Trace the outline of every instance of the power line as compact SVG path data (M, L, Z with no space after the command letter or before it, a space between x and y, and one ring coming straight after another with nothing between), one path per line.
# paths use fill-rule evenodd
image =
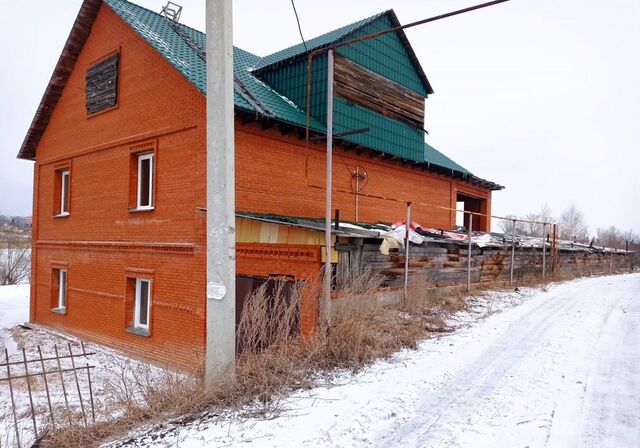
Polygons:
M294 1L295 0L291 0L291 4L296 18L298 28L300 36L306 52L308 53L308 49L302 32L299 18Z

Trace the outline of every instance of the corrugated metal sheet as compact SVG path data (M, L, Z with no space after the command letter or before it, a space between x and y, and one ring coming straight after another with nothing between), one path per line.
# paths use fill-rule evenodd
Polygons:
M307 49L311 51L315 49L323 47L340 40L356 31L380 17L388 13L388 10L329 32L322 35L306 41L306 50L304 44L301 43L276 52L261 59L256 69L260 69L269 66L287 61L306 53Z
M165 18L157 13L124 0L103 0L111 8L199 90L206 95L206 64L195 50L176 32ZM253 75L251 71L261 58L244 50L234 47L234 72L237 78L252 97L260 103L266 111L276 119L304 127L306 120L305 113L289 99L275 90ZM206 34L183 25L179 24L180 30L189 36L194 43L202 49L206 48ZM236 107L252 112L257 112L255 108L236 91L234 98ZM310 125L315 129L321 131L325 129L323 125L313 118Z
M424 135L423 131L360 106L351 104L341 99L335 99L334 104L334 112L335 132L339 133L354 129L370 128L368 132L356 134L344 137L344 139L360 145L399 157L418 162L424 161Z
M373 39L347 46L338 48L337 52L342 55L366 68L398 83L419 94L426 97L428 93L417 69L413 62L407 49L397 33L391 33ZM389 15L385 14L360 29L347 38L354 39L394 27Z

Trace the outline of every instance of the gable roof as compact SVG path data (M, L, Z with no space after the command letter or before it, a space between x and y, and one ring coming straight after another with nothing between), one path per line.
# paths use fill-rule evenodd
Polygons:
M401 24L393 10L388 10L369 17L334 30L309 40L305 42L306 44L301 43L276 52L270 55L263 57L255 68L256 74L277 66L306 56L307 52L327 47L337 43L348 41L356 37L357 32L381 18L385 16L389 19L392 28L400 27ZM399 38L408 54L419 76L425 90L429 94L435 93L406 35L403 30L399 30L395 33Z
M311 51L328 46L337 42L341 41L372 22L389 12L385 11L334 30L306 41L306 46L302 43L280 50L262 58L255 69L258 70L280 63L286 62L306 54L307 50Z
M50 80L20 149L18 153L18 158L34 160L37 146L48 124L51 115L60 97L68 79L75 66L78 57L91 31L92 26L103 0L84 0L69 36L66 42Z
M206 96L206 34L184 25L170 22L164 16L126 0L84 0L53 74L18 154L19 158L34 160L37 147L77 59L90 33L94 21L103 2L107 5L137 33L157 51L199 91ZM234 100L236 109L300 127L306 127L306 114L301 108L257 77L253 71L257 66L265 67L265 60L271 65L305 55L299 52L297 45L263 58L234 46L234 73L235 79ZM499 185L478 178L460 165L425 143L425 164L440 167L450 174L454 174L490 189L502 189ZM397 23L394 11L386 11L311 40L307 43L318 48L349 36L379 18L388 15ZM311 116L309 125L314 132L326 133L326 126Z

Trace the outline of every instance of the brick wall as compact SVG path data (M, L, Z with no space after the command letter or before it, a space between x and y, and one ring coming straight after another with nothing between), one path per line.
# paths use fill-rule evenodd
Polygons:
M236 123L236 206L239 211L261 213L273 213L291 216L324 217L325 148L322 144L310 143L307 159L304 141L298 138L297 133L283 135L276 127L264 131L259 123L244 125ZM355 220L355 195L341 191L352 192L352 173L358 165L368 172L368 182L359 196L359 222L396 222L406 217L406 207L402 201L420 202L447 208L455 208L457 191L485 199L486 211L490 212L490 192L459 180L416 169L354 152L338 149L334 152L333 175L334 182L333 207L339 209L343 220ZM412 219L425 225L440 228L451 228L455 226L455 212L438 208L414 205ZM489 230L490 220L483 220L481 230ZM364 195L383 196L389 200L368 197ZM308 170L304 169L308 159Z
M205 98L108 8L103 5L38 148L35 170L34 248L31 321L58 328L160 362L171 360L185 366L194 365L194 348L203 348L205 317L204 289L205 279L205 214L196 207L205 205L204 158L205 127L204 116ZM115 50L121 52L117 107L88 118L85 107L85 73L94 61ZM155 211L130 212L136 185L131 179L132 154L148 148L155 149ZM153 279L149 338L131 334L124 330L131 322L127 277L149 276ZM68 270L68 305L66 316L51 312L51 272L56 263L65 265ZM54 218L56 199L55 172L61 167L69 168L71 173L70 216Z

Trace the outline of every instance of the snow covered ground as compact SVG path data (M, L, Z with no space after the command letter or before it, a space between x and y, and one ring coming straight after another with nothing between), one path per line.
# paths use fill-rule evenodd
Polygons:
M4 286L0 286L0 329L10 327L28 321L29 317L29 302L30 284L19 284L21 285Z
M10 355L14 353L17 347L10 334L7 330L18 324L29 321L29 300L30 284L19 284L21 285L0 286L0 359L4 359L4 349L8 349Z
M82 349L78 339L39 327L29 329L21 326L29 317L29 284L12 286L0 286L0 358L4 363L5 357L4 349L8 349L10 361L22 361L22 347L30 360L37 357L39 345L45 358L53 356L56 345L62 354L67 354L70 345L74 353L80 353ZM76 364L82 366L89 364L95 366L91 375L96 420L105 420L121 412L117 399L119 390L122 397L122 384L126 381L135 400L136 391L134 377L145 378L149 375L162 375L163 371L147 364L133 360L120 353L96 344L86 344L87 351L96 353L86 358L76 358ZM34 440L27 383L20 379L12 382L19 423L19 436L24 447ZM10 390L6 381L0 381L0 447L17 446L13 421ZM44 383L41 376L30 381L39 431L50 421L45 392ZM57 423L66 422L66 417L62 418L66 405L59 375L48 375L48 384ZM78 421L82 408L73 373L67 372L63 374L70 409ZM83 404L91 421L89 389L87 371L80 371L78 378ZM24 371L22 365L12 365L11 370L13 375L22 375ZM56 361L45 361L47 371L56 370ZM30 365L30 373L41 372L38 363ZM61 363L63 369L72 368L69 359L64 359ZM6 366L0 372L0 378L6 378Z
M455 333L423 342L418 350L401 352L390 362L378 362L357 375L342 374L330 385L296 393L284 399L284 412L278 418L260 419L238 415L200 420L186 426L167 426L161 430L138 437L136 446L221 447L226 446L292 447L640 447L640 273L626 275L588 278L551 286L546 292L496 293L479 300L475 313L457 316L458 329Z

